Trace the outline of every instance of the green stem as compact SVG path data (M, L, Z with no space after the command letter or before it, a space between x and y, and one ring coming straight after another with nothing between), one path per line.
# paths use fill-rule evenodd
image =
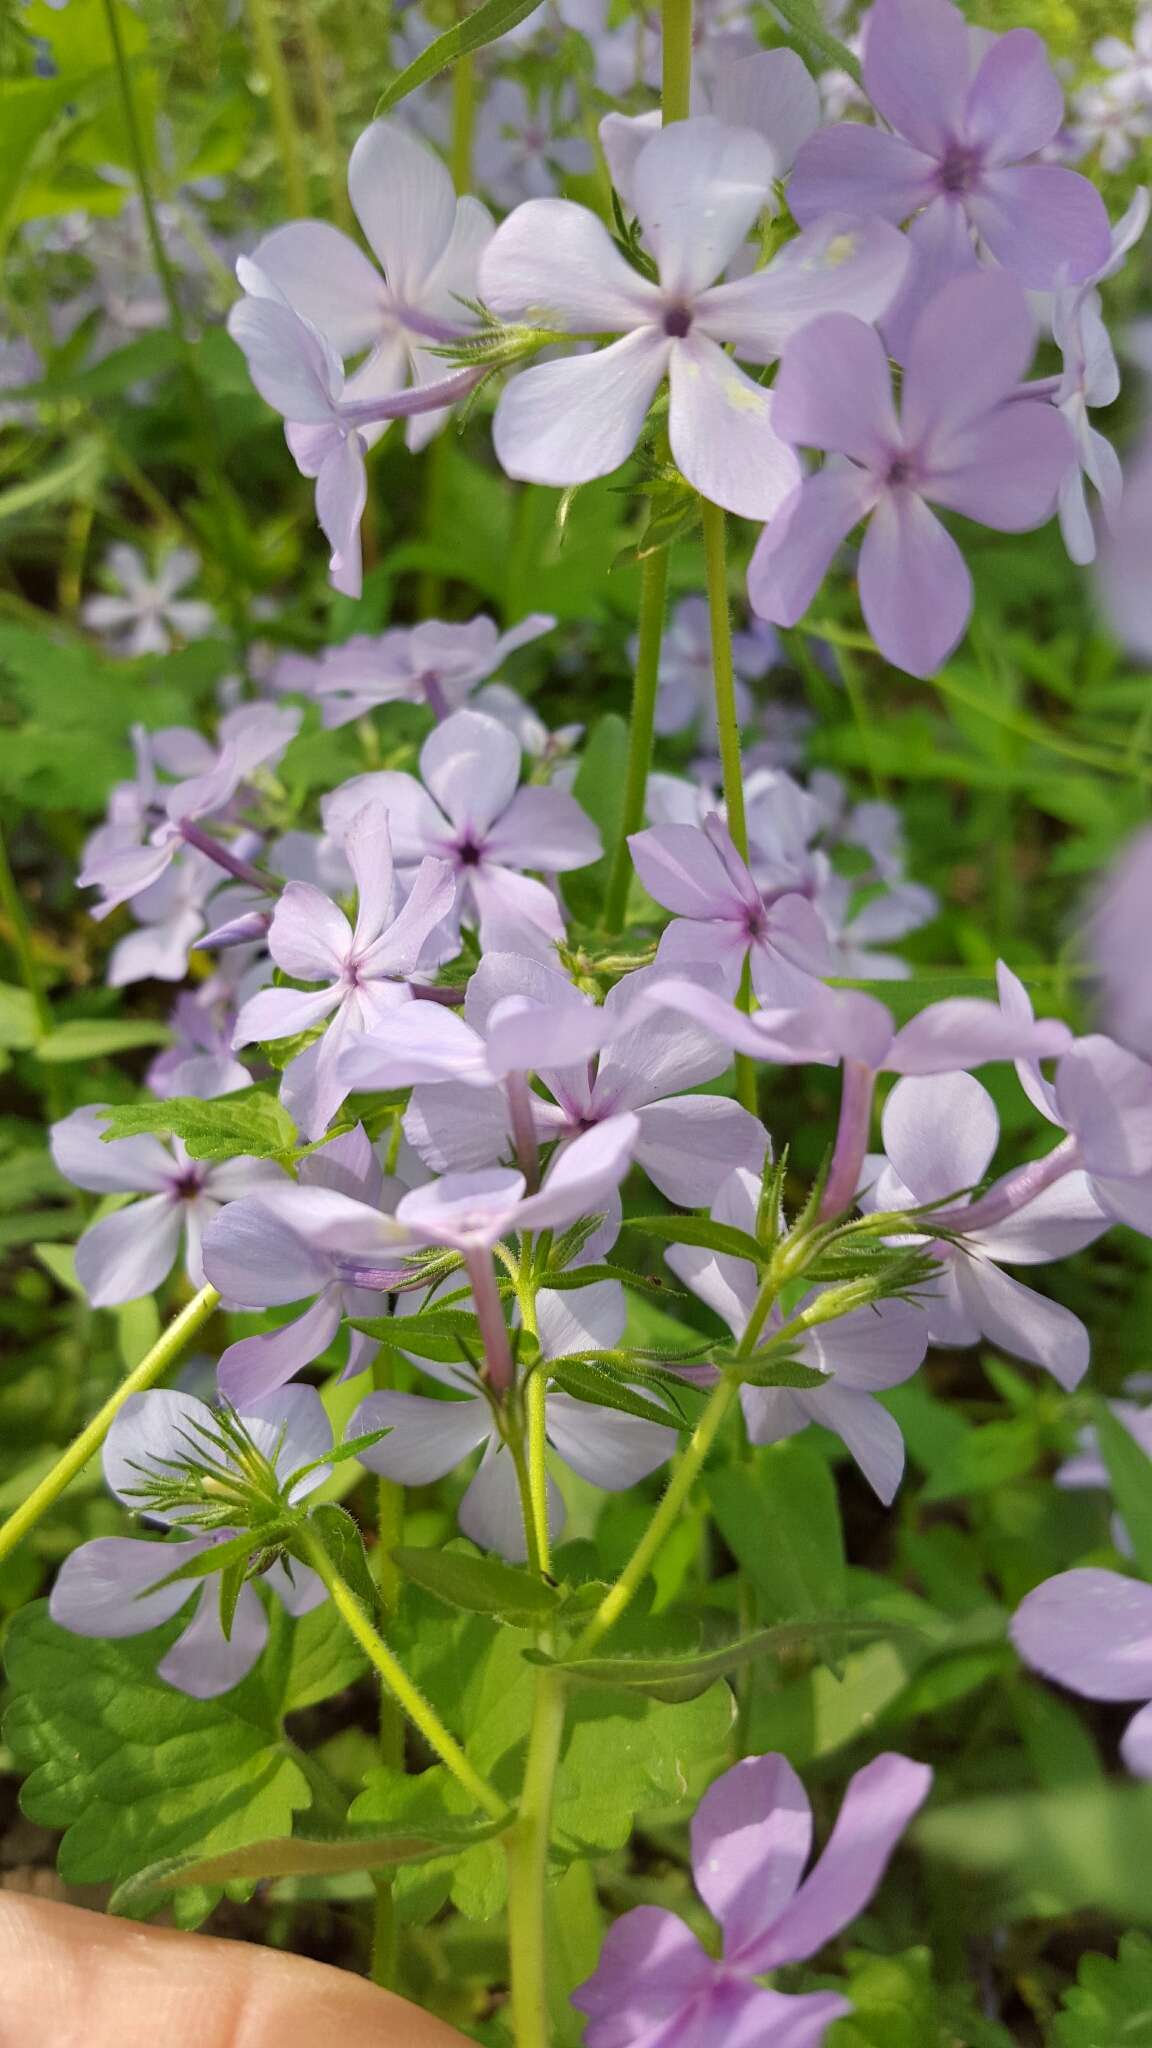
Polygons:
M113 1422L130 1396L153 1387L215 1311L221 1297L215 1288L205 1285L172 1322L145 1356L115 1391L37 1487L0 1528L0 1560L7 1556L53 1505L103 1443Z
M306 1527L303 1538L309 1561L323 1582L341 1618L399 1704L432 1749L489 1818L502 1822L508 1817L506 1806L492 1786L476 1771L464 1751L374 1627L359 1599L333 1564L322 1542Z
M9 940L18 963L21 979L35 1010L39 1037L47 1036L53 1026L53 1017L35 956L30 923L9 860L2 830L0 830L0 905L9 926Z
M249 23L258 62L266 80L285 184L285 198L290 216L296 220L309 214L308 186L298 145L298 131L289 78L278 38L269 0L248 0Z
M665 125L689 117L690 109L692 70L692 0L662 0L662 117Z
M393 1614L399 1601L401 1577L391 1553L403 1541L404 1489L400 1484L382 1477L377 1480L377 1511L376 1580L384 1613ZM375 1900L371 1963L372 1980L383 1988L395 1990L397 1981L397 1920L392 1877L381 1872L374 1877ZM402 1772L405 1758L405 1733L403 1716L390 1689L381 1683L378 1708L378 1743L381 1765ZM396 1354L382 1345L373 1364L373 1386L380 1391L394 1386Z
M505 1838L509 1880L509 1933L512 2024L516 2048L547 2048L552 2036L548 1992L548 1952L545 1897L554 1788L563 1740L565 1705L562 1679L556 1671L540 1670L537 1680L535 1704L522 1792L516 1822Z
M643 827L654 734L654 723L668 576L668 550L663 548L643 559L638 629L638 643L622 819L604 906L604 926L609 934L620 932L625 921L632 868L628 837Z
M739 724L736 703L727 579L726 518L722 508L702 498L701 509L712 648L716 717L729 833L742 859L748 860L748 841L745 811Z
M739 1382L726 1376L714 1389L685 1451L675 1465L667 1488L651 1520L616 1583L604 1597L571 1653L576 1659L586 1656L629 1607L660 1549L676 1523L739 1390Z

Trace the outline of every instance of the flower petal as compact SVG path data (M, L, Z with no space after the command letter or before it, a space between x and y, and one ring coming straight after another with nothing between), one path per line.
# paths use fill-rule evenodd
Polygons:
M637 159L632 179L633 201L648 245L656 259L663 294L691 298L714 282L741 246L768 197L775 173L773 153L762 137L745 128L733 129L710 117L700 117L668 125L649 141Z
M870 322L885 313L903 282L910 254L907 238L883 220L862 221L854 215L827 215L790 241L768 266L747 277L716 286L700 298L697 322L717 340L732 343L742 359L765 364L778 356L791 337L819 317L836 311Z
M135 1300L153 1292L167 1277L178 1257L184 1225L184 1205L166 1195L155 1195L91 1224L78 1241L75 1255L77 1279L94 1307L108 1307Z
M387 120L375 120L359 135L349 160L348 178L349 196L366 238L383 267L392 296L404 304L420 307L425 283L448 246L456 218L456 197L449 173L438 155L409 129Z
M854 122L820 129L801 148L788 189L789 208L802 227L808 227L829 214L851 214L864 218L877 217L897 226L930 202L936 190L935 165L931 157L897 135Z
M1098 191L1085 177L1059 165L1016 165L985 172L978 190L967 199L967 212L993 255L1029 289L1054 290L1092 277L1107 263L1111 248L1108 215Z
M866 515L876 497L872 481L864 471L848 466L842 469L827 469L801 483L762 532L751 559L748 574L748 597L757 616L779 625L795 625L808 610L837 551L854 526Z
M746 1758L717 1779L698 1806L691 1825L692 1862L696 1888L724 1934L725 1959L730 1965L771 1928L798 1888L812 1846L812 1817L809 1799L795 1771L781 1754Z
M669 364L670 386L669 432L673 456L684 476L707 498L734 513L751 518L771 518L800 480L800 468L792 449L780 438L773 425L773 395L757 384L707 334L695 331L673 344Z
M420 756L421 773L429 790L451 822L459 839L472 838L479 846L510 803L519 781L522 754L516 739L506 728L484 714L465 709L438 724L425 742Z
M876 506L862 542L858 574L861 603L867 627L881 652L896 666L917 677L931 677L963 638L972 606L972 580L957 543L916 493L903 488L886 492Z
M499 462L509 477L560 487L587 482L615 471L633 450L667 366L673 344L654 326L638 328L607 348L534 367L510 379L498 402L493 422L493 444Z
M884 1143L889 1161L917 1205L956 1196L980 1182L987 1171L999 1139L999 1119L990 1094L970 1074L959 1072L900 1080L890 1094L881 1119Z
M50 1597L49 1612L56 1624L78 1635L106 1639L118 1639L144 1633L173 1618L197 1589L196 1581L186 1580L156 1591L148 1590L210 1546L210 1538L200 1536L172 1545L127 1538L101 1538L81 1545L64 1560Z
M172 1154L159 1138L144 1136L106 1141L108 1125L101 1105L85 1105L51 1126L49 1135L52 1157L59 1172L73 1184L92 1192L144 1192L164 1190L178 1173Z
M869 17L863 64L864 80L869 99L890 127L930 154L942 154L961 128L969 88L970 60L967 25L958 9L939 0L877 0Z
M253 250L251 260L278 288L291 307L321 332L342 355L356 355L376 342L387 316L388 299L378 272L350 237L326 222L307 220L287 224L264 237Z
M687 1094L652 1103L639 1108L640 1135L634 1156L659 1191L672 1202L689 1209L711 1204L731 1172L738 1167L760 1172L768 1142L760 1120L741 1105L723 1096Z
M498 228L480 262L480 292L486 304L503 320L530 320L536 324L581 333L626 332L659 318L659 294L623 257L600 220L586 208L562 199L532 199L517 207Z
M217 1697L237 1686L258 1661L268 1637L268 1618L259 1596L251 1582L243 1586L234 1613L230 1638L224 1636L220 1615L220 1592L218 1580L210 1579L203 1589L194 1619L156 1668L159 1676L181 1691L201 1700Z
M217 1377L220 1393L235 1407L244 1410L248 1404L273 1393L324 1352L335 1337L342 1321L342 1305L338 1289L331 1287L323 1291L299 1319L272 1331L258 1333L230 1344L218 1360Z
M1046 1581L1024 1598L1011 1624L1010 1634L1021 1657L1034 1669L1087 1698L1118 1701L1152 1699L1152 1587L1107 1569L1087 1568L1068 1571Z
M396 1482L412 1486L425 1486L449 1473L490 1436L492 1424L486 1403L478 1396L450 1401L384 1390L367 1397L357 1408L348 1426L351 1437L385 1427L391 1433L361 1453L361 1461L373 1471Z
M964 1257L956 1261L954 1269L962 1302L986 1338L1011 1354L1047 1368L1064 1388L1071 1391L1082 1379L1091 1359L1088 1329L1072 1311L1016 1281L984 1257Z

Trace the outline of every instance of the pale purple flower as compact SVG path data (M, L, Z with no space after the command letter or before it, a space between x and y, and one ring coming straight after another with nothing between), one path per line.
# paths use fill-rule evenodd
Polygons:
M406 1485L426 1485L452 1471L468 1454L483 1445L484 1455L459 1505L459 1527L476 1543L518 1563L526 1557L525 1531L513 1461L496 1425L492 1407L470 1370L416 1358L412 1363L459 1397L451 1402L387 1390L368 1396L349 1421L350 1436L386 1428L390 1435L364 1452L362 1461L378 1473ZM561 1392L548 1391L546 1410L547 1441L561 1462L591 1484L610 1492L627 1491L672 1456L678 1443L675 1429L618 1411L599 1408ZM622 1288L610 1280L563 1292L541 1289L535 1303L540 1349L545 1360L617 1348L623 1339L627 1312ZM558 1537L564 1525L564 1504L551 1478L547 1485L549 1528ZM395 1343L403 1349L403 1315L396 1322Z
M1129 1724L1119 1746L1123 1762L1137 1777L1152 1778L1152 1586L1103 1568L1081 1568L1062 1573L1043 1583L1025 1597L1012 1620L1011 1635L1018 1653L1030 1667L1081 1696L1102 1701L1146 1701Z
M359 635L322 655L305 687L320 705L324 726L335 729L389 702L425 703L439 720L460 708L478 685L494 674L510 654L551 630L556 622L551 615L532 613L504 634L486 614L459 624L426 619L413 627L393 628L378 636ZM284 681L283 687L300 687L299 680Z
M138 549L119 542L109 549L103 565L105 580L118 587L122 595L98 594L85 599L80 611L84 624L113 641L117 650L131 657L169 653L175 641L193 641L213 632L218 623L216 611L208 602L180 597L179 593L199 574L200 558L189 548L171 548L152 574Z
M1152 101L1152 9L1145 7L1137 11L1130 45L1117 35L1110 34L1098 40L1092 47L1092 58L1113 75L1111 81L1124 96L1147 103Z
M718 968L727 993L736 994L746 960L750 960L753 986L760 1002L782 1008L801 1007L814 996L813 981L837 971L822 920L803 894L785 889L765 894L738 852L724 823L713 813L702 827L670 824L631 835L629 845L635 869L648 894L675 914L659 943L656 967L673 972L700 962Z
M1152 98L1132 95L1123 78L1109 78L1082 88L1073 97L1073 119L1070 125L1069 138L1072 151L1079 157L1098 149L1100 170L1112 174L1124 169L1152 135Z
M894 408L887 353L875 330L847 314L829 314L812 322L783 355L775 389L775 423L783 437L842 458L801 483L758 542L748 575L753 609L776 624L794 625L807 611L837 550L855 525L868 519L857 568L860 600L869 631L887 660L917 676L933 675L959 643L972 607L972 580L960 549L929 507L934 503L1002 531L1025 531L1050 517L1073 447L1065 421L1046 403L1013 398L1034 353L1035 331L1023 290L1005 274L974 273L954 280L934 297L917 321L907 355L899 416Z
M65 1561L52 1592L49 1611L56 1624L85 1638L121 1639L159 1628L195 1600L194 1616L157 1666L158 1675L177 1689L200 1699L214 1698L238 1685L258 1661L269 1634L267 1611L251 1581L242 1586L227 1639L221 1626L219 1578L189 1578L161 1588L162 1579L239 1531L230 1528L165 1544L111 1536L80 1545ZM104 1476L113 1493L129 1509L176 1527L189 1525L179 1509L166 1515L146 1500L150 1475L160 1486L206 1453L225 1460L209 1406L185 1393L161 1390L130 1396L111 1426L103 1451ZM332 1448L332 1430L316 1389L296 1386L245 1409L239 1422L283 1482ZM321 1580L309 1567L277 1561L259 1575L290 1615L301 1616L321 1604L326 1596ZM294 1505L322 1484L330 1468L320 1465L297 1481L288 1498Z
M251 256L255 267L275 285L288 303L346 359L369 352L349 387L349 397L368 398L395 393L408 384L432 385L445 377L445 363L430 350L461 337L477 325L465 302L477 296L477 260L493 229L486 207L470 196L457 198L447 167L432 149L397 123L377 119L359 136L349 160L348 187L353 208L379 269L351 238L330 224L314 220L291 223L264 237ZM413 451L423 447L448 417L441 410L410 421L407 439Z
M192 1161L180 1139L162 1140L149 1134L105 1141L104 1106L86 1105L50 1127L50 1146L57 1169L72 1183L93 1193L141 1195L145 1197L91 1224L76 1244L76 1277L94 1307L114 1306L150 1294L163 1283L183 1251L185 1272L194 1288L204 1285L201 1246L203 1233L224 1203L283 1180L280 1168L270 1161L241 1155L223 1162Z
M118 939L109 956L106 979L109 986L120 989L150 978L174 983L185 978L191 951L207 928L207 903L220 888L223 876L218 865L207 856L185 846L157 878L132 898L131 909L139 927ZM245 855L260 845L253 834L241 842Z
M331 796L323 807L327 828L335 832L365 801L381 801L388 809L394 857L400 870L411 869L427 856L448 864L457 881L456 913L479 927L482 943L491 929L512 924L549 941L563 937L565 923L554 892L524 871L531 869L554 875L595 862L601 851L600 833L573 797L545 787L520 787L521 749L515 737L496 720L466 708L443 721L426 739L419 755L423 786L413 775L385 770L354 778Z
M230 1051L237 1013L231 989L217 976L194 989L180 994L168 1018L174 1042L152 1061L146 1074L146 1086L159 1098L194 1097L206 1100L218 1098L251 1085L252 1076Z
M909 235L915 258L893 322L905 334L924 305L949 276L976 263L973 237L1026 286L1049 290L1086 279L1108 259L1108 223L1101 197L1087 180L1065 167L1033 161L1062 127L1064 94L1039 37L1027 28L973 42L963 15L946 0L875 0L864 41L863 74L868 95L888 129L849 122L821 130L802 147L789 188L789 205L802 226L847 205L898 224L916 216Z
M1144 1058L1152 1058L1152 946L1148 945L1152 916L1152 828L1145 828L1130 839L1099 887L1086 922L1085 939L1089 958L1100 985L1104 1018L1112 1036Z
M803 1786L784 1755L747 1757L720 1777L701 1801L691 1826L692 1861L697 1891L723 1933L722 1955L714 1958L676 1915L652 1906L635 1907L609 1927L597 1971L573 1995L573 2003L588 2016L585 2048L821 2048L830 2026L852 2008L835 1990L793 1995L761 1987L757 1979L783 1965L808 1961L851 1924L871 1901L902 1833L929 1794L931 1769L886 1751L852 1777L828 1844L806 1878L803 1874L812 1848L812 1814Z
M817 87L799 56L790 49L754 49L716 63L710 85L696 72L693 79L692 111L695 116L711 116L728 128L749 129L759 134L772 151L774 181L780 182L790 171L799 148L820 125L820 105ZM599 136L611 179L625 206L634 208L634 174L639 153L662 126L659 109L635 117L612 111L599 123ZM770 192L765 202L766 210L775 212L774 195Z
M660 649L659 684L655 721L657 733L671 734L702 722L712 730L715 725L715 706L712 643L708 602L704 596L690 596L677 603L666 624ZM761 679L780 657L778 641L771 629L759 624L750 631L732 634L736 707L740 724L746 724L752 715L753 701L748 682ZM630 656L635 661L636 641L630 644Z
M635 1119L634 1158L667 1199L689 1207L709 1202L733 1166L761 1167L767 1138L759 1120L730 1098L693 1092L726 1070L730 1055L712 1034L645 1000L659 969L649 968L621 978L598 1009L558 972L527 958L494 953L486 955L469 986L463 1019L421 1003L391 1031L382 1031L346 1056L344 1071L358 1087L387 1088L416 1084L405 1122L406 1135L433 1168L470 1168L500 1160L514 1147L524 1166L535 1143L568 1141L631 1112ZM526 1089L523 1076L534 1070L549 1096Z
M592 152L586 139L578 133L579 103L570 80L562 80L558 90L539 89L533 96L519 79L503 76L492 81L480 109L473 151L475 182L504 209L523 200L554 194L565 174L588 173L593 167Z
M661 383L670 380L669 433L673 458L688 480L709 499L745 516L769 518L799 478L796 458L774 431L773 398L725 353L725 343L751 363L773 362L789 337L822 310L850 309L868 318L882 314L900 282L906 259L904 239L881 221L829 220L791 242L762 271L718 285L764 205L775 177L773 153L759 135L703 117L663 128L640 151L633 172L634 202L660 277L655 283L630 266L594 213L562 200L529 200L500 226L481 260L481 295L500 318L533 321L577 335L619 334L612 346L534 366L511 379L498 402L493 429L496 453L507 474L526 481L569 486L613 472L633 449Z
M985 1177L999 1139L999 1118L990 1094L971 1074L956 1073L900 1080L889 1096L881 1119L885 1154L865 1160L862 1208L887 1212L946 1202L950 1229L963 1234L958 1242L923 1238L941 1268L922 1295L932 1344L964 1347L984 1339L1016 1356L1047 1368L1067 1390L1079 1383L1090 1361L1088 1329L1070 1310L1027 1287L1000 1269L1002 1265L1041 1264L1068 1256L1099 1237L1110 1225L1081 1170L1067 1174L998 1221L965 1231L963 1212L972 1191Z
M385 1181L377 1156L362 1127L358 1125L302 1159L296 1184L285 1182L227 1206L205 1235L203 1251L205 1274L231 1305L266 1308L314 1297L302 1316L275 1329L236 1340L222 1353L217 1371L221 1396L243 1412L252 1401L267 1398L326 1350L335 1338L345 1317L370 1317L386 1313L379 1293L347 1282L338 1254L310 1245L305 1228L294 1228L293 1215L298 1210L304 1227L310 1215L308 1191L330 1188L377 1211L385 1204ZM365 1370L376 1354L377 1344L357 1331L350 1331L345 1378ZM389 1188L394 1199L404 1190L394 1181Z
M1145 663L1152 659L1152 580L1147 573L1152 547L1152 434L1145 433L1126 464L1123 515L1114 532L1104 535L1100 549L1096 589L1108 626L1126 649Z
M572 723L550 730L533 707L509 685L498 681L485 684L476 694L471 707L495 719L514 735L523 753L546 770L550 785L571 793L578 765L572 757L586 730L582 724Z
M411 1000L410 978L446 957L442 928L452 911L456 890L450 866L443 860L422 860L403 902L394 870L388 811L381 802L364 803L347 830L343 845L359 892L355 927L325 894L308 883L289 882L278 900L266 941L275 964L294 979L327 984L309 992L281 987L261 990L245 1004L237 1021L234 1045L293 1037L328 1019L324 1035L296 1056L284 1071L282 1099L308 1139L321 1137L348 1092L339 1074L340 1054L353 1039L382 1021L398 1004Z
M927 1317L921 1307L897 1300L856 1309L836 1319L815 1325L789 1342L799 1362L826 1375L825 1385L801 1389L744 1385L739 1393L749 1437L755 1443L777 1443L816 1423L838 1435L883 1503L893 1500L903 1472L904 1448L899 1424L873 1396L910 1378L922 1363L928 1343ZM737 1342L742 1337L760 1290L757 1272L752 1262L696 1246L676 1246L664 1255L674 1274L726 1323ZM754 1235L761 1192L760 1176L739 1168L723 1185L712 1208L713 1219ZM760 1344L771 1343L788 1317L776 1308L767 1320ZM821 1288L806 1294L790 1313L798 1314L818 1300Z

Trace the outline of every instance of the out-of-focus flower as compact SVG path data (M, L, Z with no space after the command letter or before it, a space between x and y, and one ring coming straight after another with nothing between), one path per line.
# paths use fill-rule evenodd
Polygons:
M493 675L511 653L548 633L556 623L551 615L532 613L503 634L486 614L460 624L426 620L413 627L395 627L378 636L360 635L326 652L303 673L299 667L281 671L280 688L301 688L319 702L325 727L337 728L385 704L395 702L425 703L439 720L460 709L477 686Z
M800 1007L816 993L811 984L836 970L822 920L805 896L796 891L762 892L719 817L712 815L702 827L669 824L630 836L629 845L636 871L649 895L676 914L661 939L656 965L668 972L700 962L717 965L728 993L737 991L746 959L751 961L752 984L761 1003L780 1008Z
M1119 1747L1127 1768L1141 1778L1152 1778L1152 1586L1106 1569L1084 1568L1062 1573L1042 1583L1022 1601L1011 1624L1011 1637L1022 1659L1035 1670L1084 1697L1105 1701L1147 1701L1128 1725Z
M554 194L565 173L577 174L591 171L593 159L587 139L572 130L579 117L578 101L569 81L556 92L540 91L534 98L520 80L505 76L496 78L486 92L480 112L474 146L474 181L502 207L509 208L524 200Z
M181 547L169 550L154 573L150 573L141 551L126 543L118 543L108 550L103 567L106 580L123 594L96 594L83 600L81 619L93 630L109 638L121 652L132 657L170 652L174 640L191 641L212 633L218 623L216 611L208 602L178 596L199 573L200 560L193 550Z

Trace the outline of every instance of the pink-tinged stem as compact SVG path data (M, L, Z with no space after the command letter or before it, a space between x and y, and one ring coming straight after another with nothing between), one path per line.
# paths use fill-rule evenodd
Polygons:
M470 393L490 370L490 364L479 367L468 366L430 384L412 386L400 392L362 400L340 400L335 409L341 423L347 426L361 426L388 419L413 417L454 405Z
M987 1229L1002 1222L1026 1207L1044 1191L1080 1165L1077 1139L1069 1135L1048 1154L1006 1174L978 1200L970 1205L943 1211L932 1220L936 1225L962 1232Z
M514 1382L515 1372L503 1307L499 1294L494 1263L490 1247L472 1247L464 1254L478 1320L489 1382L495 1392L502 1396L509 1392Z
M457 1008L463 1005L466 995L466 989L460 985L432 985L411 981L408 985L411 996L416 999L438 1003L443 1006Z
M821 1220L836 1216L851 1206L856 1196L868 1143L876 1075L872 1068L858 1061L844 1060L841 1099L835 1146L820 1209Z
M505 1077L504 1086L509 1109L515 1153L530 1194L539 1187L540 1169L539 1146L531 1093L524 1075L520 1073L510 1073Z
M275 880L234 854L227 846L207 834L191 820L185 819L180 821L178 828L181 836L188 845L203 854L236 878L265 895L275 894L278 886Z

